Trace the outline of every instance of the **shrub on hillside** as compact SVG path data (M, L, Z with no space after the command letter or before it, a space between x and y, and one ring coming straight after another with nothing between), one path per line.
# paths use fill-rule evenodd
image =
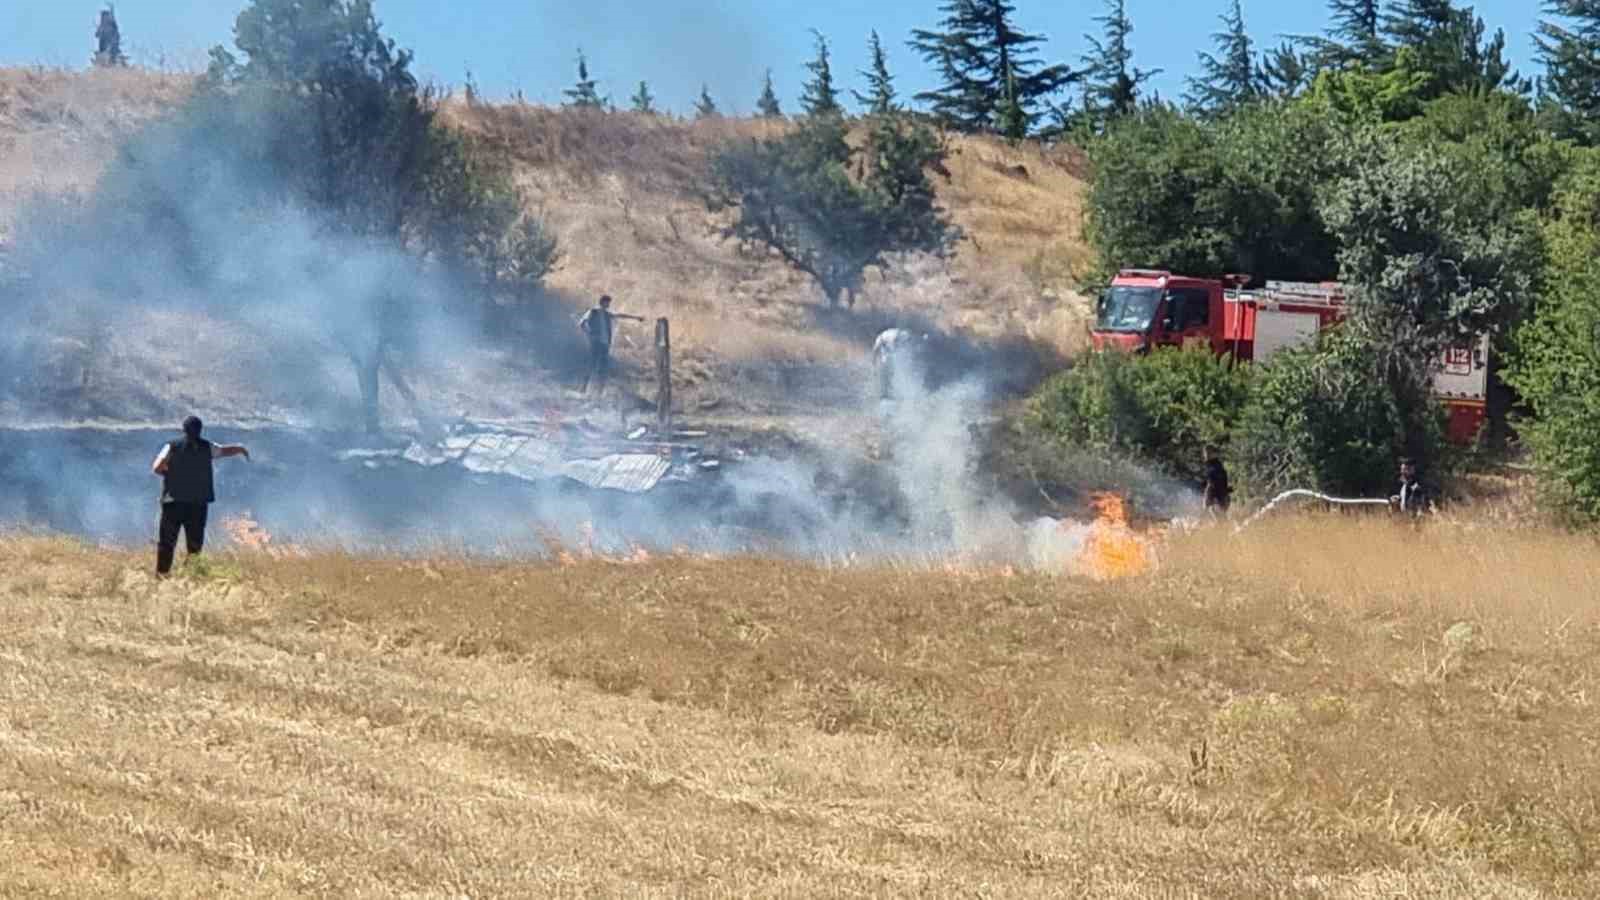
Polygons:
M856 154L846 141L847 123L837 115L824 115L806 118L798 127L778 137L731 144L712 159L709 199L712 210L736 209L737 217L727 233L745 244L775 252L794 268L812 277L833 307L842 301L853 305L867 268L884 266L888 254L914 252L945 255L960 234L937 205L926 170L941 163L945 150L937 135L924 126L883 116L869 137L871 164L860 179L850 176L850 162Z
M1171 475L1197 479L1201 475L1205 448L1227 446L1230 430L1249 397L1248 369L1233 366L1205 348L1163 349L1141 356L1109 352L1092 354L1070 370L1052 378L1030 402L1026 427L1044 441L1120 454L1129 453L1155 463Z

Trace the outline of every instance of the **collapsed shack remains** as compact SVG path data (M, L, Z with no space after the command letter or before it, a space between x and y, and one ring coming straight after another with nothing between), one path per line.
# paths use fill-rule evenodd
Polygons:
M457 467L472 475L505 477L535 484L563 479L594 490L639 494L650 493L664 484L691 484L708 486L722 472L722 457L686 440L705 436L704 432L680 431L654 438L643 428L624 438L610 437L579 426L532 421L483 422L464 420L450 427L438 441L412 440L405 448L347 449L335 455L342 462L356 462L369 469L410 465L431 469L442 466Z

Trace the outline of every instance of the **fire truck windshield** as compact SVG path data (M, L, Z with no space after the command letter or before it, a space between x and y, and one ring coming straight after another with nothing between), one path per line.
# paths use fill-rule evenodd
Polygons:
M1101 331L1142 333L1148 331L1160 304L1161 292L1156 288L1147 287L1113 286L1102 296L1099 304L1096 328Z

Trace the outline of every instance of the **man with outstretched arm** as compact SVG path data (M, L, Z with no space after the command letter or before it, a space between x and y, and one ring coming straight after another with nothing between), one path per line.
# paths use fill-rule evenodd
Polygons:
M612 299L608 294L599 299L598 305L587 311L579 321L578 328L587 336L590 353L590 368L582 389L586 395L592 382L597 381L602 391L609 373L611 349L615 320L620 319L642 322L647 321L643 317L621 313L615 313L610 310Z
M245 446L214 444L202 438L202 422L198 417L190 416L182 424L184 436L163 446L152 464L152 472L163 479L160 520L158 530L157 575L164 577L171 571L179 530L184 532L188 554L193 557L202 551L209 504L215 501L213 470L213 460L238 456L249 459L249 453Z

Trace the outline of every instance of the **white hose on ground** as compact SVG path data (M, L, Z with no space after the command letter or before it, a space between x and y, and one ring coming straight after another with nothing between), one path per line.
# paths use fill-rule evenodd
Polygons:
M1260 510L1235 528L1234 533L1237 534L1270 512L1282 502L1293 497L1307 497L1329 503L1344 505L1377 505L1388 506L1390 502L1386 499L1360 498L1354 499L1333 497L1317 492L1305 489L1293 489L1279 494Z

